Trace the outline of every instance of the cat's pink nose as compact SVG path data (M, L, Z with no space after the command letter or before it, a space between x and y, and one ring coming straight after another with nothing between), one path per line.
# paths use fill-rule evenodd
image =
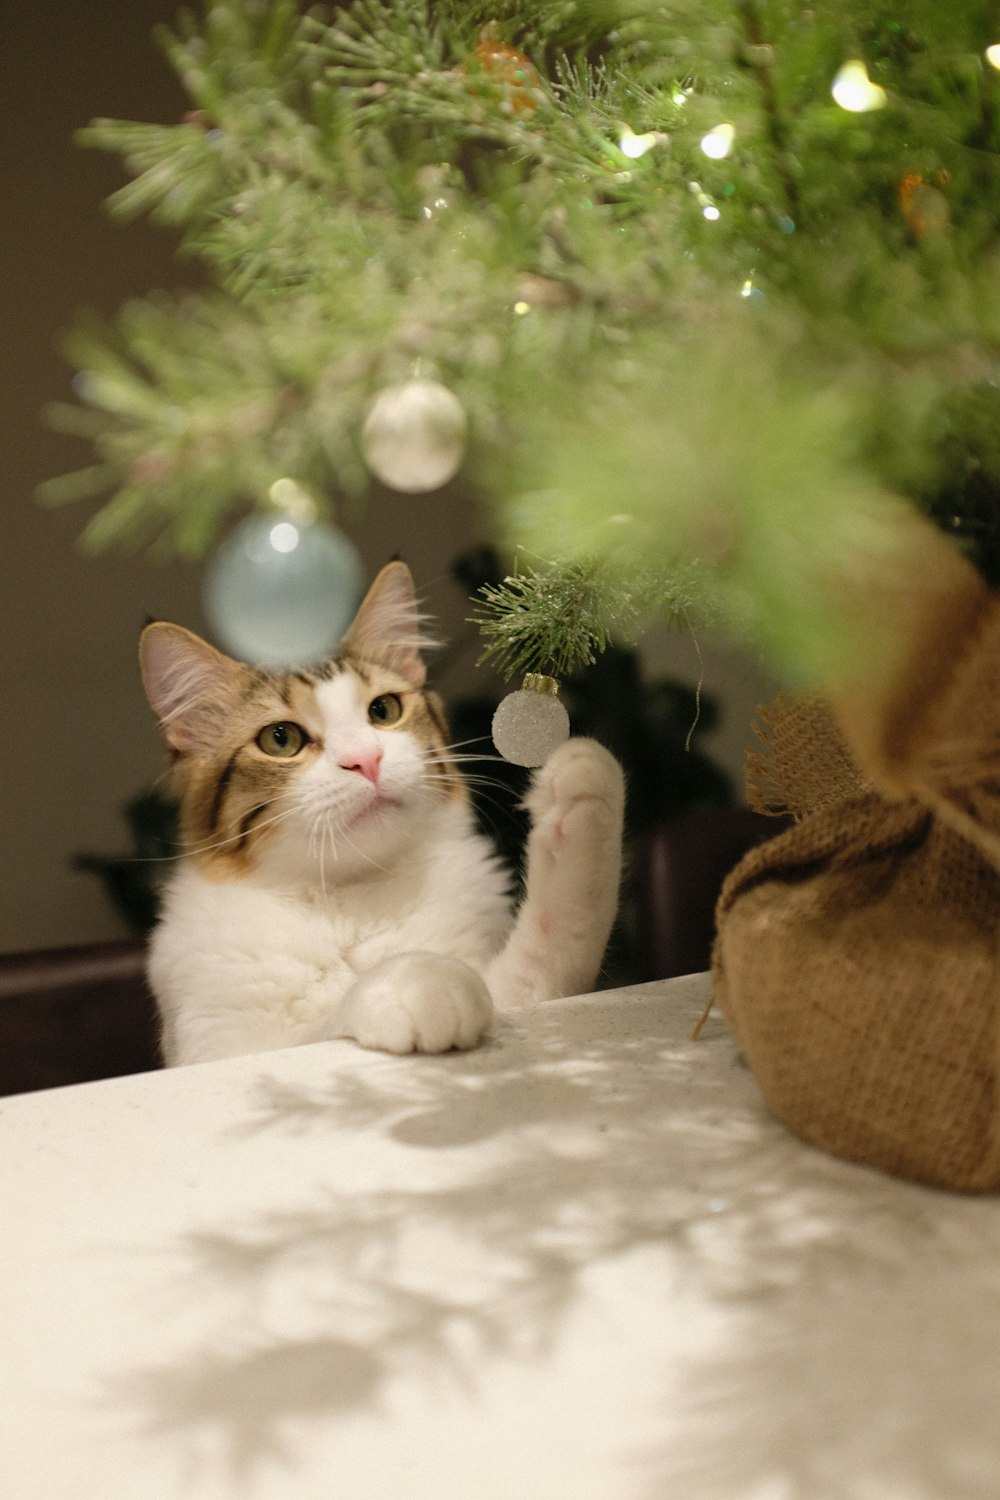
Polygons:
M345 769L359 772L375 786L378 782L380 765L383 755L383 749L379 746L359 752L346 754L339 764Z

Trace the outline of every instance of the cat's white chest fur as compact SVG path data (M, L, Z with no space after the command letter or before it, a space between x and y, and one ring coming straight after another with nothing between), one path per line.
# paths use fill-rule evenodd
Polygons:
M397 865L346 885L312 889L306 903L328 924L339 953L357 975L366 972L391 952L421 949L457 956L477 966L485 965L502 946L511 923L509 881L487 842L470 828L466 810L444 809L433 842L411 850Z
M442 809L435 838L392 867L342 885L277 883L264 872L238 882L217 883L189 865L179 868L165 896L163 919L152 938L149 970L163 1018L163 1050L167 1063L197 1061L300 1043L330 1034L331 1020L354 982L390 956L411 950L455 958L481 971L502 947L510 925L507 878L485 840L470 829L464 809Z

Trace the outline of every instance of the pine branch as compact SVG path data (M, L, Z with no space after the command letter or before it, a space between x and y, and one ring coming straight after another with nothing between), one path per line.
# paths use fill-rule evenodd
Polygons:
M1000 359L1000 276L994 206L1000 186L988 9L978 0L920 7L901 22L889 0L814 8L742 0L557 0L543 7L518 0L357 0L326 17L287 0L217 0L161 40L190 94L193 110L175 126L97 121L84 141L121 154L132 179L112 201L120 215L149 214L172 226L206 266L216 290L200 299L148 299L75 342L82 410L57 416L91 436L97 462L45 488L50 501L111 492L87 530L88 545L164 545L199 554L234 510L263 502L274 479L291 474L320 496L362 496L368 483L359 436L371 396L420 367L452 388L471 419L466 473L493 502L496 528L551 561L484 600L491 655L508 669L569 669L593 655L632 609L700 619L712 607L767 641L776 659L825 661L832 623L815 602L824 556L839 546L854 558L872 520L865 498L891 490L986 525L980 487L1000 483L992 392ZM837 68L862 55L890 102L874 115L848 115L829 95ZM500 64L481 48L480 29L496 22ZM704 143L722 123L732 134L721 156Z
M500 585L485 585L480 592L483 603L472 618L489 642L478 663L492 663L507 681L515 674L539 672L561 679L592 663L611 641L611 619L623 633L636 614L618 590L610 589L597 568L574 564L566 568L530 569L507 576Z

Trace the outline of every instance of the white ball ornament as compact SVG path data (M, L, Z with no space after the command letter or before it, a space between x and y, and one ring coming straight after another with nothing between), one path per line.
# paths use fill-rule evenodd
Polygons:
M569 737L570 725L568 713L558 697L558 685L553 678L539 674L527 674L520 689L506 696L495 711L492 724L494 746L505 759L520 766L540 767L555 749Z
M355 547L342 532L322 522L293 520L285 514L273 513L246 518L225 540L206 570L203 593L207 618L224 647L238 657L261 666L282 669L316 662L334 650L354 615L364 586L364 569Z
M439 488L456 474L465 456L468 419L459 399L441 383L427 378L416 378L385 387L372 401L365 420L362 435L362 447L367 465L376 477L391 488L404 493L426 493Z

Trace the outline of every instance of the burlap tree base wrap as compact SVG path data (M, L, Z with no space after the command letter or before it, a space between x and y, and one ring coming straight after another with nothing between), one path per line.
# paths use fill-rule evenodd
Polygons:
M798 824L749 854L731 874L720 897L713 973L719 1003L774 1114L805 1140L839 1156L938 1186L968 1191L1000 1191L1000 604L963 565L923 617L929 628L869 695L842 694L826 706L815 700L782 699L762 718L760 752L751 757L748 778L751 803L764 810L792 812Z

